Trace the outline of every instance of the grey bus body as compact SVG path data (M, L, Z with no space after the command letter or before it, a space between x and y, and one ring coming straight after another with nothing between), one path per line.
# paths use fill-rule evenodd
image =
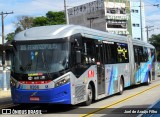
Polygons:
M12 79L16 86L16 88L22 87L19 89L26 90L32 90L34 92L38 92L38 90L49 89L52 89L59 85L55 84L62 79L69 79L70 85L70 104L74 105L83 102L87 102L89 94L87 93L92 90L91 94L91 98L97 100L116 93L121 92L122 88L141 83L147 82L152 80L155 75L153 71L155 55L151 56L151 50L153 54L155 49L151 44L139 40L135 40L130 37L121 36L88 28L80 26L72 25L54 25L52 26L44 26L31 28L21 32L17 34L14 38L13 42L22 45L26 43L29 45L33 43L37 43L37 45L40 40L44 44L48 41L54 41L58 42L58 40L64 40L70 43L70 51L72 51L69 56L74 59L71 61L76 63L71 68L60 76L54 79L47 84L47 89L46 88L46 84L39 84L38 89L31 89L31 84L24 83L20 83L16 78L15 80L15 75L12 75ZM145 56L146 54L147 61L144 56L143 59L137 57L143 54ZM34 71L33 73L29 73L28 78L34 76ZM111 55L116 61L109 60ZM93 51L89 51L91 47L93 47ZM120 55L119 60L117 60L118 55ZM147 65L148 69L143 68ZM112 56L116 53L116 57ZM83 58L81 61L79 57ZM135 58L135 53L137 55ZM87 63L82 63L85 61ZM91 56L88 54L91 53ZM104 47L106 50L104 51ZM38 54L38 52L34 55ZM34 61L34 57L32 57Z

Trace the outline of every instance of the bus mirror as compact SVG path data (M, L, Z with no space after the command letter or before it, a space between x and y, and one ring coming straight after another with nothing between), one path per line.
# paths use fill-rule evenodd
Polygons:
M77 64L81 63L81 52L80 51L76 51L76 62Z
M79 47L79 43L77 39L75 39L76 45L78 47Z

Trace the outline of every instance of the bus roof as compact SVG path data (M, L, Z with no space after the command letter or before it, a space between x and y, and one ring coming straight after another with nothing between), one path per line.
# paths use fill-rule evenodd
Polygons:
M132 39L133 46L134 45L143 46L151 48L156 48L154 46L146 42L140 40L134 39Z
M14 40L20 41L27 40L39 40L50 39L54 39L68 37L75 34L80 33L84 36L90 35L94 37L99 37L100 40L101 37L116 38L120 38L120 37L124 39L126 39L126 37L113 34L97 30L88 28L86 27L75 25L53 25L49 26L46 26L34 27L23 31L17 34L14 38Z
M72 36L72 35L80 33L83 37L93 38L94 39L103 40L119 42L125 43L127 42L127 38L126 36L122 36L105 32L89 28L81 26L75 25L53 25L49 26L46 26L34 27L23 31L15 35L14 40L17 41L35 40L55 39L57 39ZM148 45L148 47L155 48L150 44L146 43L142 41L137 40L133 40L133 45L135 42L136 46L137 44L144 45Z

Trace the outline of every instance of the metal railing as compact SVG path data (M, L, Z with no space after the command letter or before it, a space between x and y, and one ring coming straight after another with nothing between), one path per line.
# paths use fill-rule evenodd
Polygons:
M10 71L8 70L4 71L0 71L0 90L9 90L10 88Z

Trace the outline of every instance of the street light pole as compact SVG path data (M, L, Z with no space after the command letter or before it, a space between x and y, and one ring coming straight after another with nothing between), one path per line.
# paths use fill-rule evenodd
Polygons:
M1 15L2 29L2 58L4 61L5 57L4 59L5 54L4 45L4 17L5 19L4 14L6 15L11 14L13 14L13 12L8 12L10 13L6 12L7 13L2 12L1 12L0 16ZM5 65L2 61L3 69L4 71L5 69Z
M1 12L1 16L2 28L2 46L4 43L4 15L3 14L5 13Z
M149 40L149 31L152 31L148 29L153 27L155 26L146 26L147 36L147 43Z
M143 40L143 25L142 22L143 24L142 19L142 0L140 0L140 17L141 29L141 40Z
M7 78L5 68L5 55L4 42L4 17L5 19L4 14L7 16L9 14L13 14L13 12L8 12L10 13L5 12L7 13L1 12L0 15L1 15L2 29L2 61L3 73L2 71L3 75L3 90L6 91L7 89Z
M64 0L64 6L65 14L66 24L69 24L68 12L67 9L66 0Z

